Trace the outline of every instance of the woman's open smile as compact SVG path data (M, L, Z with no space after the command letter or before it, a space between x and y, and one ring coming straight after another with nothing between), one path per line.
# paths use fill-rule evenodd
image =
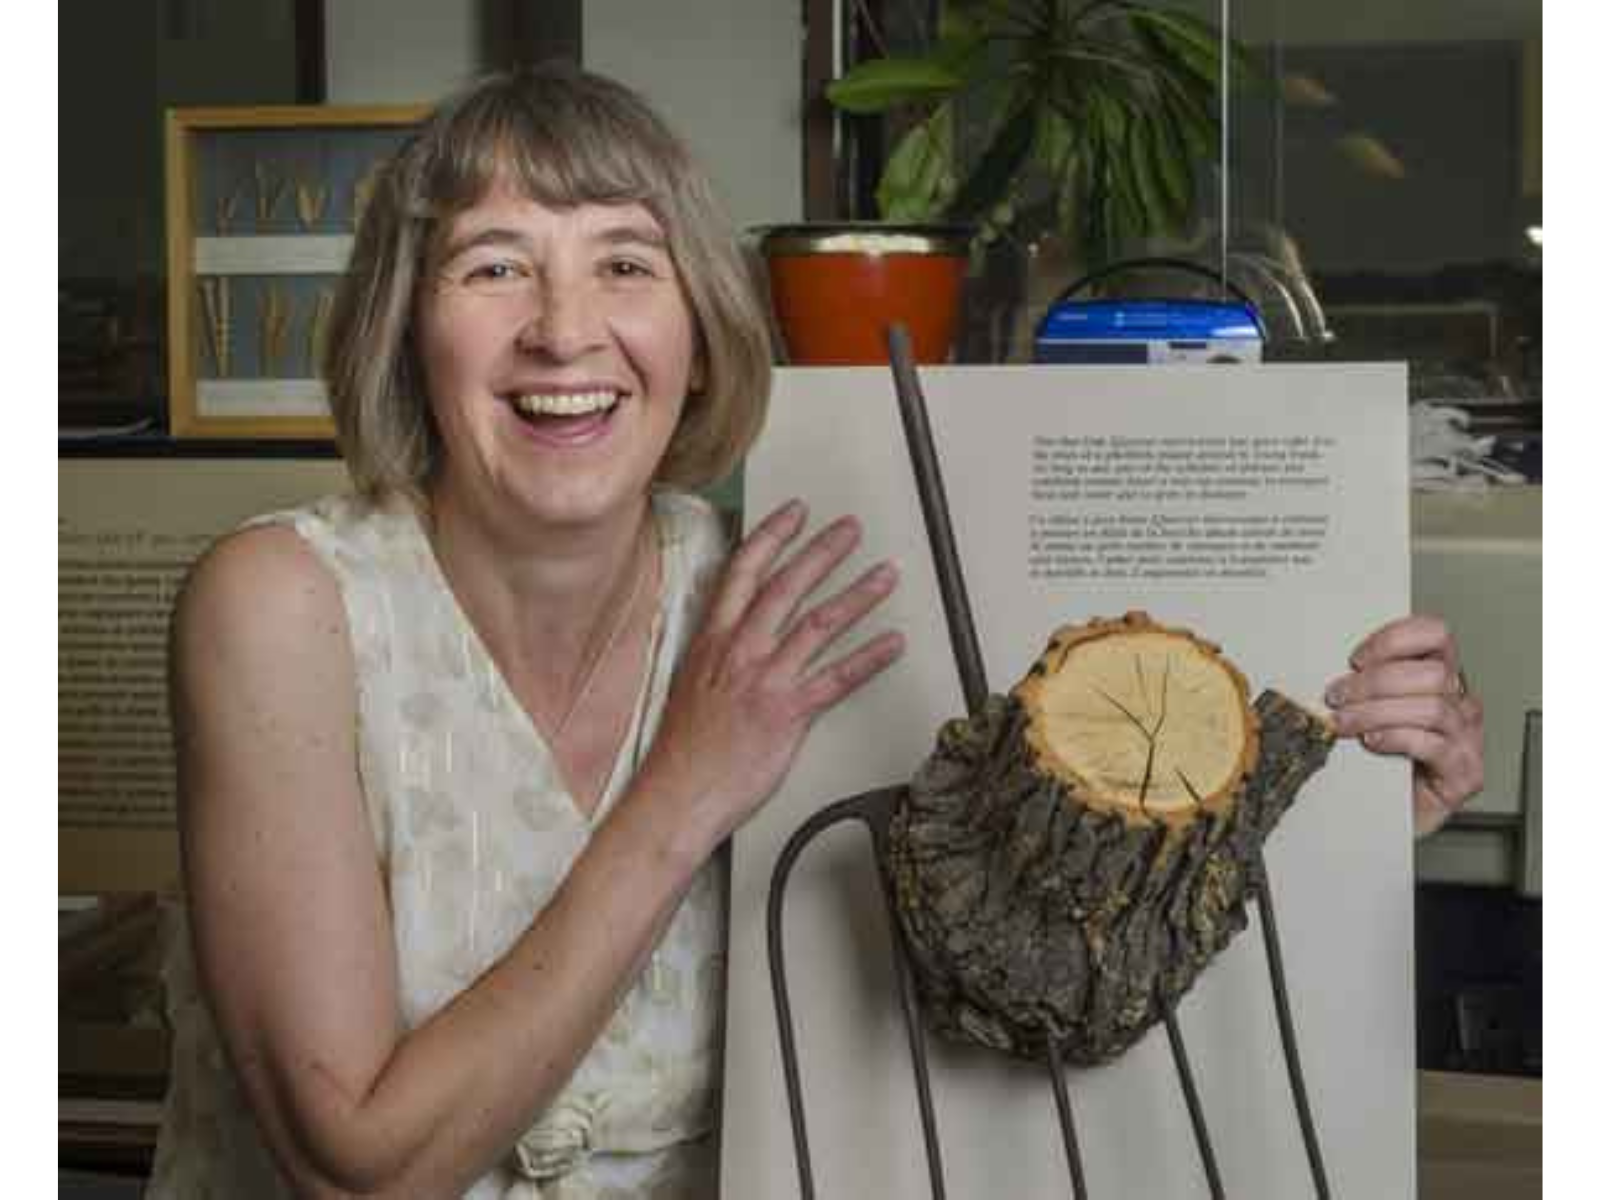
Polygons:
M590 387L574 389L542 388L511 393L506 399L531 439L552 447L586 447L604 439L612 428L612 422L620 407L628 398L628 393L613 387Z

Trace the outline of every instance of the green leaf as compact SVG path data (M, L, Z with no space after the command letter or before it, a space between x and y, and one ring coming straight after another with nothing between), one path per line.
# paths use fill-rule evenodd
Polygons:
M1098 124L1102 131L1107 150L1113 155L1125 152L1128 133L1129 118L1122 102L1112 90L1103 88L1086 93L1086 117Z
M1215 158L1220 150L1220 124L1214 113L1216 91L1200 80L1179 63L1169 63L1164 78L1168 81L1159 90L1162 101L1170 113L1178 140L1185 148L1186 156L1192 159Z
M1111 183L1108 228L1107 248L1112 258L1120 255L1129 242L1142 236L1148 226L1149 220L1136 193L1132 189L1131 180L1124 178L1120 170L1113 172Z
M1199 97L1204 97L1207 104L1216 91L1215 87L1202 76L1193 71L1181 55L1144 23L1134 23L1130 27L1147 60L1158 77L1157 89L1184 88Z
M1107 104L1104 97L1095 97L1100 102L1094 107L1097 115L1094 196L1094 208L1098 215L1097 242L1088 248L1091 257L1103 263L1114 259L1131 237L1137 236L1148 226L1150 219L1132 176L1131 157L1127 144L1110 141L1106 116L1119 107ZM1126 117L1119 113L1123 118L1122 127L1126 135Z
M1185 14L1148 9L1129 15L1134 26L1146 28L1174 53L1181 57L1190 68L1202 76L1214 86L1220 77L1220 36L1208 23Z
M1062 189L1056 196L1055 218L1059 233L1065 245L1077 248L1084 237L1085 221L1085 211L1084 190L1075 180L1071 186Z
M1161 178L1153 147L1153 137L1148 116L1142 112L1134 114L1130 123L1128 153L1125 160L1130 169L1128 173L1134 195L1145 219L1143 223L1147 232L1164 231L1172 226L1172 206Z
M933 58L875 58L859 64L844 76L827 86L825 93L831 103L846 111L856 113L875 113L903 105L940 100L962 86L965 79L944 63Z
M1160 216L1150 208L1149 198L1143 190L1137 174L1137 155L1132 148L1132 135L1130 126L1129 144L1109 162L1108 183L1123 231L1132 236L1140 236L1156 224Z
M1068 119L1052 104L1041 111L1037 145L1035 158L1045 176L1053 182L1065 176L1072 164L1075 145L1074 131Z
M1063 225L1063 232L1082 252L1086 268L1092 270L1106 262L1108 257L1108 224L1110 200L1104 164L1106 160L1106 146L1101 138L1098 125L1086 122L1080 132L1084 150L1083 162L1086 168L1079 174L1076 191L1076 211L1070 214L1063 213L1064 219L1070 218L1074 225Z
M1221 156L1221 122L1213 112L1195 107L1193 100L1180 92L1174 94L1175 108L1184 115L1183 131L1185 139L1193 148L1192 157L1198 161L1213 161Z
M893 221L927 222L938 215L943 197L952 185L954 129L953 107L947 102L938 107L932 115L905 134L885 164L875 196L882 219Z
M1152 148L1165 191L1171 200L1178 228L1187 225L1192 213L1194 202L1194 165L1196 148L1186 138L1180 123L1163 95L1158 111L1151 115Z
M985 213L1014 190L1022 168L1032 148L1039 112L1037 104L1018 105L1001 124L986 151L963 183L947 214L951 219L961 221L971 220Z
M1108 88L1099 88L1085 95L1085 119L1099 126L1107 167L1112 171L1128 152L1128 126L1131 120L1130 113L1118 94Z
M1145 27L1215 90L1221 87L1222 38L1214 27L1202 19L1188 14L1146 9L1128 15L1135 28ZM1264 77L1249 52L1235 39L1228 42L1231 83L1235 87L1257 86Z

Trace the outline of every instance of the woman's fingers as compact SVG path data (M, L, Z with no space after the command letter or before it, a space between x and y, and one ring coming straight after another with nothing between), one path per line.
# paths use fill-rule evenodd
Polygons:
M1413 794L1414 810L1419 833L1431 832L1483 785L1483 762L1469 740L1420 727L1383 727L1362 735L1362 744L1375 753L1410 758L1416 766L1416 779Z
M1457 696L1460 692L1458 676L1441 658L1419 658L1393 661L1348 674L1333 681L1328 687L1325 698L1330 707L1338 707L1386 697L1419 696Z
M859 522L851 516L835 521L785 558L785 550L798 535L801 522L791 505L759 524L730 562L715 600L678 673L651 760L659 777L677 781L713 814L724 833L734 829L777 787L817 715L873 679L903 653L904 639L898 632L883 633L816 666L819 657L895 589L897 571L883 563L816 604L805 602L855 550L862 538Z
M1469 717L1463 706L1454 699L1438 695L1392 697L1350 704L1333 711L1332 718L1339 733L1345 736L1362 736L1393 729L1420 729L1447 736L1457 736L1469 725Z
M895 630L879 634L848 654L818 669L804 680L800 689L800 701L805 712L815 715L837 703L869 681L900 657L905 647L905 637Z
M1374 730L1361 735L1362 743L1378 754L1405 756L1420 764L1435 767L1441 766L1450 749L1450 739L1442 733L1423 727L1402 727Z
M1433 782L1430 776L1418 771L1413 791L1414 837L1424 837L1434 832L1444 825L1465 800L1476 790L1476 786L1451 798Z
M753 639L758 653L769 653L804 599L838 567L859 545L861 537L860 522L848 516L834 521L816 534L786 562L772 571L751 602L741 624L741 634Z
M851 628L893 592L898 580L898 571L890 563L880 563L860 576L840 592L812 608L794 622L786 632L772 661L772 667L785 677L798 677L804 672L818 653Z
M730 558L704 624L706 631L714 633L724 632L738 625L784 550L803 528L807 514L805 503L796 499L788 502L763 519L744 539Z
M1393 660L1433 658L1440 660L1450 672L1454 672L1458 665L1455 641L1444 620L1430 615L1417 614L1400 618L1384 625L1364 639L1351 654L1351 665L1359 671Z
M1388 623L1363 640L1350 656L1352 671L1330 683L1325 696L1340 734L1359 738L1364 746L1377 753L1407 757L1413 761L1413 802L1418 834L1432 832L1483 785L1483 705L1467 692L1454 636L1440 618L1415 614Z
M799 501L791 501L760 522L731 558L706 623L708 632L737 635L742 657L768 657L800 604L858 547L861 537L860 523L854 516L845 516L830 523L780 565L781 557L803 528L805 508Z

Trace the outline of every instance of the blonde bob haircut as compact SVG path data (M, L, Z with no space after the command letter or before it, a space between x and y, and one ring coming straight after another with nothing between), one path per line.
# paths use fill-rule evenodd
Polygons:
M335 297L323 363L339 446L355 486L369 497L396 490L422 502L444 453L432 417L412 334L416 298L429 279L453 218L501 185L543 205L562 208L585 204L639 203L660 223L693 315L704 386L689 394L655 482L690 489L720 480L742 458L764 422L771 381L771 350L765 315L737 245L706 178L681 141L635 92L613 81L564 64L546 64L486 77L441 103L380 174L360 222L351 261Z

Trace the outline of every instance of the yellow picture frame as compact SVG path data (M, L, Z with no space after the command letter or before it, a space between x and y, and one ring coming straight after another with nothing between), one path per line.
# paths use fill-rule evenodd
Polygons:
M169 423L172 437L182 439L330 439L334 433L316 364L335 282L343 271L373 173L429 111L426 106L276 106L169 109L165 129Z

